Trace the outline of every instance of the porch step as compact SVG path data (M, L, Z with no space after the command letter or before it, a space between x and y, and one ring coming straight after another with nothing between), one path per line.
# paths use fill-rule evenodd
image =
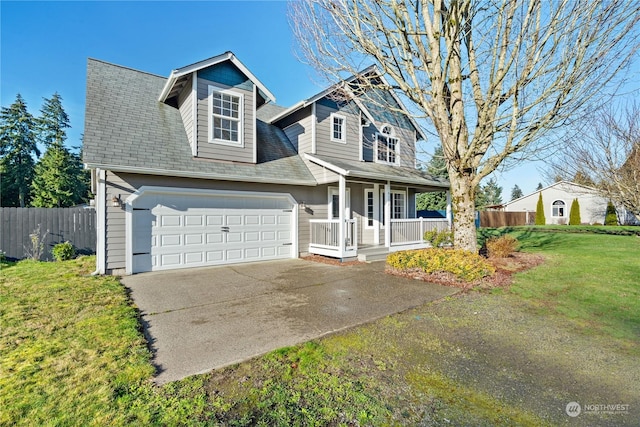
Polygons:
M359 248L357 256L359 261L365 262L380 261L386 260L387 255L388 256L389 252L388 248L384 247L372 247L368 248Z

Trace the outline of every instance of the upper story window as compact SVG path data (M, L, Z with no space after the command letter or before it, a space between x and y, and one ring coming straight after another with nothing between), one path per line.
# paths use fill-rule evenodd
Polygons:
M331 131L331 141L346 143L346 118L343 116L333 113L332 113L330 117Z
M565 215L565 209L566 205L564 201L560 200L557 200L552 203L552 216L555 217L564 217Z
M243 145L242 137L243 95L238 93L209 85L209 141L217 143L236 145Z
M381 132L376 134L376 141L375 145L376 151L375 157L377 162L396 164L398 161L397 148L398 150L398 139L393 136L394 132L390 125L384 125L381 130Z

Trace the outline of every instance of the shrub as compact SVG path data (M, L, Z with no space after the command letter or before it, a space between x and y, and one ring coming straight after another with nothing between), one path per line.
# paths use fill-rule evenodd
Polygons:
M616 210L612 202L610 200L607 205L606 212L605 221L605 225L609 226L613 226L618 225L618 222Z
M519 244L518 240L514 237L509 235L505 235L498 237L493 237L487 240L486 243L487 252L489 257L498 258L505 258L515 252L519 249Z
M578 198L574 199L571 205L569 219L569 225L581 225L580 204L579 206Z
M453 233L450 231L444 231L432 230L430 231L426 231L423 236L424 240L430 243L433 248L436 248L446 244L452 244L453 240Z
M66 242L57 244L53 247L52 252L53 257L57 261L64 261L72 259L75 255L75 248L70 242L66 241Z
M546 224L546 220L544 212L544 208L541 191L539 194L539 198L537 203L536 210L535 225L544 225Z
M0 263L4 262L5 260L6 262L6 253L4 251L0 250Z
M471 252L458 249L429 248L428 249L401 251L390 254L387 258L387 265L396 269L400 270L417 268L429 274L439 272L446 272L454 274L458 278L468 282L472 282L492 274L496 271L486 260L479 255Z

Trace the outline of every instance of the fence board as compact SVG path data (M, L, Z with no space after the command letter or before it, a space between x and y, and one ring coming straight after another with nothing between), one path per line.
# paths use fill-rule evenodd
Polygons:
M493 228L507 226L514 226L527 225L527 212L517 212L495 211L480 211L480 227L484 227ZM529 212L530 221L533 215ZM536 217L534 212L533 217Z
M0 207L0 249L4 251L9 258L20 259L25 258L25 247L32 248L30 236L40 224L41 236L48 232L44 240L44 247L43 260L52 260L51 249L58 243L69 241L74 245L79 253L86 254L96 253L96 214L94 208L24 208Z

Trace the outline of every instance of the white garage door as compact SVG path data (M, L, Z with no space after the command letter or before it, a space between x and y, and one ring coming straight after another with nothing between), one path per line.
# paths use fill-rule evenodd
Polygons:
M133 204L133 240L132 244L133 262L132 272L139 272L288 258L293 256L295 234L292 200L285 196L258 196L253 193L237 193L222 195L171 195L150 193L141 195Z

